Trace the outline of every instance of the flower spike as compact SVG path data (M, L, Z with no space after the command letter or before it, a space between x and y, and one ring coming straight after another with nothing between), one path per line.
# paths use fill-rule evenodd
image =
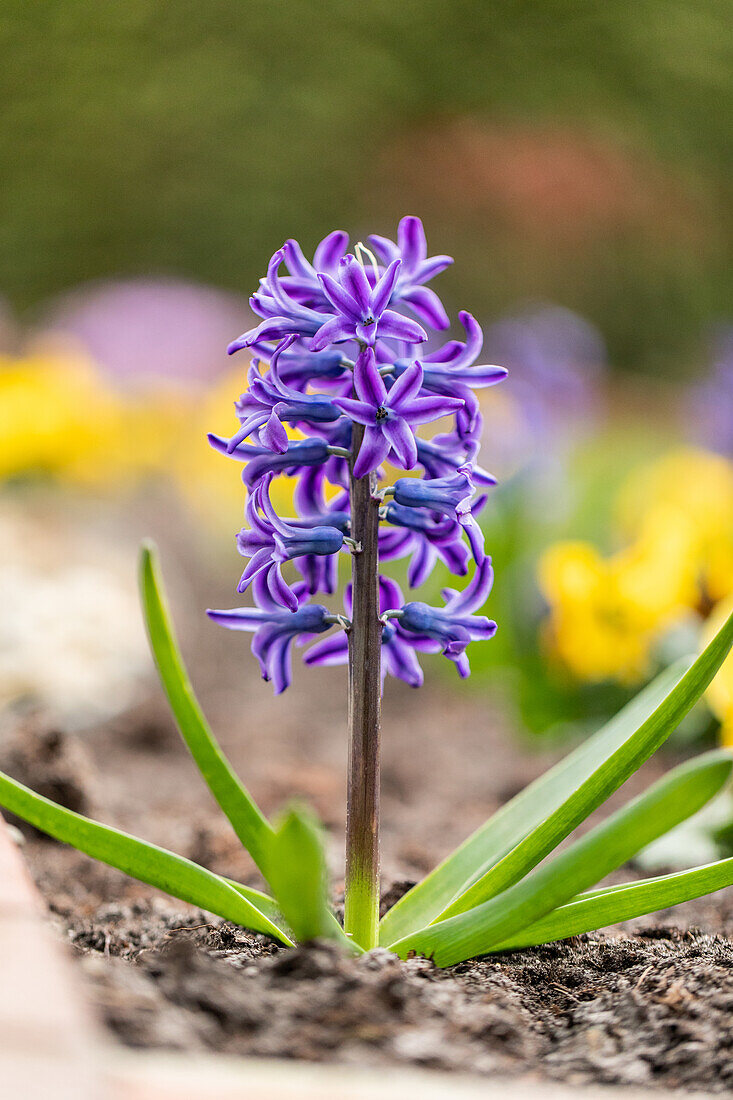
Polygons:
M381 636L381 680L388 672L415 686L423 682L416 653L442 651L467 676L466 647L471 640L491 637L496 624L476 613L490 591L492 573L478 517L495 479L477 463L482 421L477 391L500 382L507 375L503 367L478 365L483 343L481 328L469 312L458 313L466 335L427 350L427 329L447 329L449 316L428 283L453 262L447 255L429 256L422 221L408 215L400 221L395 239L373 235L349 251L349 237L340 229L326 236L309 259L293 238L274 253L251 303L261 322L230 345L230 351L251 348L247 388L236 404L239 426L229 439L210 435L211 446L243 464L242 478L249 492L237 548L247 559L238 590L254 592L257 614L216 613L224 624L259 622L265 606L273 615L304 619L309 597L336 593L339 553L350 550L355 584L373 583L378 587L380 624L372 620L370 638ZM395 582L377 572L376 560L406 559L409 587L420 587L437 566L464 577L474 564L475 574L461 594L449 593L442 609L404 598ZM348 589L344 599L351 643L343 631L320 640L303 658L308 665L346 663L355 638L363 639L365 609L375 606ZM281 686L288 680L283 662L291 647L276 620L256 649ZM281 474L294 478L294 515L282 517L270 497L273 480ZM388 465L418 476L392 476L392 484L379 490ZM421 432L421 427L441 419L449 422L439 435ZM369 554L373 580L364 577L362 554Z

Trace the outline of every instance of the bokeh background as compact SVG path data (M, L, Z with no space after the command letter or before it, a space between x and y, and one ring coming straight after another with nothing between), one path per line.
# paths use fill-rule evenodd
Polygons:
M474 679L464 687L436 661L429 667L446 713L469 691L476 711L505 714L502 737L581 736L675 655L697 647L733 601L733 269L730 263L733 55L730 0L539 0L400 0L289 0L129 1L124 4L6 0L0 13L0 164L0 703L4 723L38 710L67 729L85 729L139 705L153 689L135 594L135 546L144 534L160 541L185 648L196 678L214 677L230 708L246 707L252 723L275 723L321 691L341 692L339 672L311 671L276 706L257 677L245 638L219 639L202 609L233 603L239 563L233 541L244 503L238 468L206 449L206 430L230 434L247 363L226 359L225 344L252 323L247 299L273 250L292 235L309 251L333 227L391 235L404 212L422 216L432 250L456 257L438 288L452 313L467 307L486 325L486 357L510 367L509 381L485 396L485 463L500 479L485 520L498 578L487 611L500 622L497 639L473 652ZM733 671L729 665L680 734L691 741L733 740ZM421 695L390 687L387 701L406 730L419 726Z

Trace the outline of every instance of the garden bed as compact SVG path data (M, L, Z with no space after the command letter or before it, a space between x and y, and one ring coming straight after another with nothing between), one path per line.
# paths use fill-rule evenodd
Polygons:
M426 960L399 961L383 952L348 961L326 944L285 951L275 944L177 903L36 834L27 835L23 850L61 936L69 941L87 990L108 1030L126 1046L385 1066L407 1065L488 1075L525 1074L572 1083L600 1083L723 1091L733 1084L731 1013L733 1005L733 901L729 891L635 923L626 929L437 970ZM43 792L256 885L253 867L217 814L160 704L152 700L114 722L73 738L52 727L40 714L9 722L2 734L3 767ZM557 755L520 746L478 693L457 698L438 683L418 694L388 689L385 707L384 814L384 879L399 892ZM332 828L334 867L339 866L344 764L342 678L337 671L322 672L323 682L309 692L297 681L289 700L274 700L253 677L231 693L233 658L215 643L207 650L204 702L229 754L269 812L293 794L309 799ZM640 789L661 767L653 761L622 793Z

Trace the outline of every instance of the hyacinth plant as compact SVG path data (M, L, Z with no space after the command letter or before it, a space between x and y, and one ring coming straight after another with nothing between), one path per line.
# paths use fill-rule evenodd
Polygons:
M322 935L357 953L381 944L401 957L422 953L443 967L477 955L559 939L652 912L733 884L733 859L639 882L593 889L604 877L705 805L730 777L733 758L725 749L707 753L677 768L556 854L556 849L663 744L710 683L733 643L733 616L698 657L671 666L603 728L511 800L379 919L379 740L382 685L387 673L417 687L423 682L419 653L442 653L466 676L468 643L490 639L497 627L481 613L492 585L492 569L477 519L493 480L477 463L482 420L476 390L502 381L503 368L477 365L483 337L471 314L459 314L465 338L428 341L427 329L445 330L450 320L428 282L451 262L447 256L428 257L422 224L410 216L400 223L397 242L375 236L349 254L346 234L331 233L308 261L294 240L276 252L251 303L262 322L231 344L230 351L250 350L248 388L235 405L241 428L229 439L211 436L213 447L243 464L246 526L236 538L246 563L237 590L251 593L253 605L208 612L221 626L253 633L252 651L278 694L290 685L293 643L306 644L305 665L348 665L349 745L344 926L332 912L320 828L308 810L292 808L271 824L222 754L194 695L178 649L153 548L144 545L141 558L142 601L152 652L178 727L214 797L262 874L270 894L242 885L172 853L60 807L0 773L0 805L55 837L149 884L286 945ZM440 607L406 598L395 580L381 573L381 563L407 558L408 585L420 587L439 559L453 574L468 578L461 590L445 589ZM270 496L274 478L293 478L293 516L280 516ZM319 601L336 596L339 555L350 555L352 580L335 608ZM418 434L417 427L444 421L440 434Z

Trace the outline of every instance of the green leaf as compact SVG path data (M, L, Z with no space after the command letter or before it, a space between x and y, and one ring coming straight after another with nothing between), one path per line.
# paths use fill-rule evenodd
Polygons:
M657 708L691 665L692 658L680 660L665 670L605 725L554 766L508 801L441 863L397 902L383 918L380 927L380 944L386 945L433 921L449 903L510 850L564 801L568 794L592 772L628 735L628 730L640 724Z
M336 939L353 952L359 950L339 925L330 909L328 901L328 878L321 827L314 815L305 808L291 807L277 825L271 849L269 867L269 881L279 907L298 941L305 942L321 937Z
M224 878L224 881L264 914L269 920L290 932L275 899L266 893L240 883L232 879Z
M694 869L651 878L630 884L626 883L580 895L568 903L559 907L496 946L492 951L507 951L563 939L665 909L733 885L733 857Z
M706 688L727 655L733 639L733 616L691 666L689 660L677 662L653 681L613 719L558 764L508 802L429 875L404 896L383 918L380 929L380 943L387 946L441 916L453 901L518 849L529 836L549 820L550 826L541 834L548 852L575 826L570 823L574 815L586 816L615 788L606 768L616 772L615 786L619 786L668 736ZM535 858L530 841L517 855L511 872L516 875L524 857L527 872L542 856ZM492 888L500 880L498 875L484 884ZM583 815L583 803L591 807ZM508 870L504 863L501 876Z
M146 542L141 546L140 565L140 582L143 610L151 648L161 681L181 734L213 796L231 823L236 834L267 878L267 858L273 835L272 828L228 762L210 729L191 686L173 628L161 576L155 546Z
M178 855L61 807L32 791L3 773L0 773L0 805L55 838L143 882L158 888L173 896L254 931L263 932L291 946L290 938L238 889L233 888L225 879Z
M412 950L432 956L438 965L445 966L495 949L503 942L620 866L650 842L695 813L715 795L729 778L733 764L733 756L727 750L716 750L677 767L642 794L547 863L505 891L465 913L445 919L411 935L391 947L403 958Z

